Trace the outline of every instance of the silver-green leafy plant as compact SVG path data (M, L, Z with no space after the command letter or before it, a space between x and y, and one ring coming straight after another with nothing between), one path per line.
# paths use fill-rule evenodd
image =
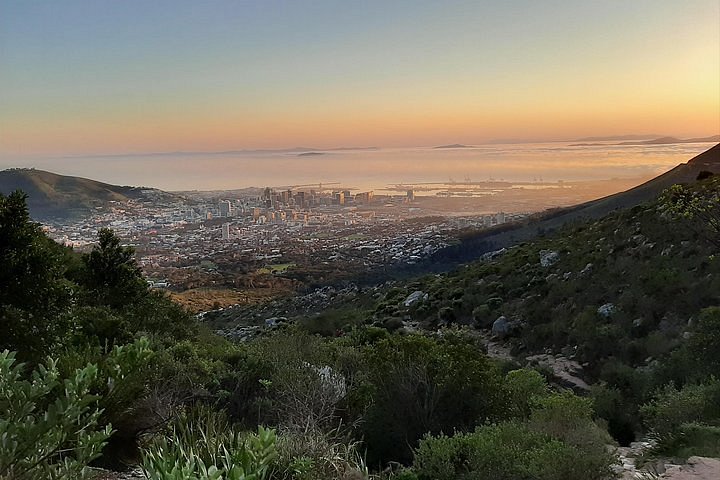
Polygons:
M202 407L197 411L181 416L173 425L170 432L153 440L143 451L143 470L147 478L154 480L264 480L268 478L274 461L277 456L276 447L276 435L274 430L259 427L257 435L234 431L221 414Z
M62 378L57 366L57 360L49 358L44 365L40 365L27 377L25 364L15 362L15 353L6 350L0 353L0 480L81 480L90 477L91 471L87 466L89 462L98 457L112 432L111 425L102 426L97 423L103 411L97 405L98 397L91 394L91 388L98 378L98 367L92 363L78 369L68 378ZM115 378L106 379L111 383L122 379L124 374L123 365L129 356L138 359L146 358L150 354L146 340L141 340L132 345L114 348L108 358Z

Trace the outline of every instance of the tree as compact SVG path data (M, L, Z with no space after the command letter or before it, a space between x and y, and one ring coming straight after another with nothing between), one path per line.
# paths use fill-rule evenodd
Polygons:
M122 246L119 239L111 229L103 228L98 232L98 243L89 254L82 255L85 268L83 283L90 293L89 303L104 305L119 309L138 300L148 293L148 287L134 258L134 248Z
M0 281L0 348L17 350L24 359L38 361L48 349L67 333L68 324L65 314L72 295L73 285L64 279L63 248L45 236L39 225L31 221L26 204L27 196L19 190L7 196L0 194Z

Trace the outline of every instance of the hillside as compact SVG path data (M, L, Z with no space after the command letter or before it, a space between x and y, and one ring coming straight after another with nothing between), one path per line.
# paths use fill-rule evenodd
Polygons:
M6 194L19 189L25 192L28 196L28 204L32 217L38 220L65 219L80 216L97 207L105 206L111 201L122 202L131 199L141 199L151 195L168 197L172 195L158 190L136 187L112 185L80 177L60 175L46 171L33 169L7 169L0 172L0 193Z
M672 137L662 137L649 140L639 141L632 141L620 143L619 145L663 145L672 144L695 143L716 142L720 141L720 135L713 135L715 136L706 137L683 139Z
M504 225L500 228L467 235L460 244L440 252L415 270L420 272L424 267L431 271L436 271L440 268L475 259L488 252L533 239L540 233L548 233L556 230L569 223L600 218L616 210L632 208L644 202L653 200L663 191L672 185L695 182L700 172L705 171L720 173L720 143L685 163L681 164L665 173L629 190L561 210L545 213L523 224L511 225Z
M611 144L611 145L622 146L633 146L656 145L669 145L678 144L701 143L714 143L720 141L720 134L707 137L692 138L682 139L668 136L652 138L653 139L635 139L618 143ZM607 146L607 143L590 143L585 142L581 143L574 143L569 146Z

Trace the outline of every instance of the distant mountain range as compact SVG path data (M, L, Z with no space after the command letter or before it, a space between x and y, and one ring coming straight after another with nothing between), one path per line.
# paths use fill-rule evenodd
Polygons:
M474 147L470 145L456 144L451 144L447 145L443 145L432 147L435 149L459 149L470 148L474 148Z
M105 206L112 201L126 201L130 199L142 200L147 199L159 200L176 198L175 195L156 189L142 187L120 186L108 184L80 177L60 175L45 171L33 169L8 169L0 171L0 193L7 194L19 189L25 192L28 196L28 205L32 217L37 220L68 219L81 216L96 208Z
M651 139L658 138L662 137L664 135L654 134L630 134L628 135L602 136L585 137L574 140L576 142L592 142L621 141L639 141Z
M611 145L660 145L677 144L696 143L711 143L720 142L720 135L713 135L715 136L706 137L683 139L668 136L651 139L626 141L613 144ZM570 146L607 146L607 143L575 143ZM596 137L600 139L605 137Z
M306 152L298 153L297 156L321 156L326 154L325 152L321 152L314 151L310 152Z
M379 147L341 147L324 149L320 148L306 147L297 147L282 149L246 149L234 150L212 151L187 151L153 152L122 153L106 154L93 154L77 156L71 158L125 158L148 157L209 156L259 155L268 154L296 154L320 152L349 151L372 151L379 150Z
M546 143L571 143L571 146L606 146L610 144L596 142L619 142L611 145L645 145L662 144L685 143L712 142L716 142L720 141L720 135L699 138L681 139L673 137L656 134L628 134L624 135L598 136L585 137L571 140L563 139L547 140L549 139L527 138L497 139L488 140L481 144L486 145L511 144ZM437 148L450 148L453 146L442 146Z

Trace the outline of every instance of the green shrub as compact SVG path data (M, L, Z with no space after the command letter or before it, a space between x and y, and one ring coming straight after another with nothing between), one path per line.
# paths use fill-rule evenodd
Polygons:
M549 391L545 378L538 371L527 369L520 369L507 372L503 385L507 392L508 416L516 418L525 419L529 417L531 412L531 407L536 403L539 398L547 395Z
M56 360L50 359L33 371L29 379L23 378L24 365L15 363L15 354L7 351L0 353L0 411L4 412L0 420L0 479L83 479L89 477L88 463L99 456L112 432L110 424L101 428L99 420L103 412L98 406L99 397L90 393L98 383L108 385L108 396L124 382L128 366L135 359L147 358L146 344L142 342L131 346L116 347L108 357L102 376L97 365L88 364L64 377L58 368Z
M223 415L207 408L199 408L179 417L173 424L169 433L154 439L142 452L142 467L145 474L150 480L263 480L269 478L273 462L277 456L276 445L276 436L274 430L259 427L256 435L237 432L230 426Z
M287 430L278 436L278 456L272 478L276 480L298 480L335 479L342 480L350 478L367 478L367 469L361 452L359 443L338 435L338 431L327 433L316 431L291 431Z
M580 449L590 458L598 458L599 464L608 459L604 457L605 445L612 442L608 434L596 425L592 419L593 411L592 399L578 396L567 390L542 397L535 397L532 411L528 423L529 428L534 431L548 435Z
M458 430L470 430L487 419L496 419L502 415L503 392L500 384L502 378L493 364L486 358L476 340L460 332L446 331L442 338L435 339L415 334L404 336L392 336L369 347L367 354L367 371L371 400L362 416L361 430L368 449L368 462L373 465L390 461L409 462L412 458L412 449L427 431L433 434Z
M523 424L510 422L498 425L482 427L469 434L457 434L452 437L443 436L425 436L416 451L413 466L420 480L516 480L520 479L549 480L604 479L610 475L611 458L588 457L582 450L561 441L533 431Z
M670 434L658 439L658 442L649 454L651 456L657 456L672 457L686 459L692 456L720 457L720 427L694 423L686 423L681 425Z
M720 307L711 307L703 310L699 316L696 327L687 343L687 347L689 355L694 361L693 370L699 373L708 375L717 373L720 369Z
M483 328L487 328L491 326L493 320L490 307L486 304L482 304L475 307L472 311L472 317L478 326Z
M687 385L680 389L676 389L673 385L669 385L660 390L651 401L641 407L641 411L646 424L652 432L661 438L671 435L683 424L695 422L711 425L720 425L720 380L711 378L704 383Z
M412 469L408 468L404 468L390 475L390 480L418 480L418 476Z

